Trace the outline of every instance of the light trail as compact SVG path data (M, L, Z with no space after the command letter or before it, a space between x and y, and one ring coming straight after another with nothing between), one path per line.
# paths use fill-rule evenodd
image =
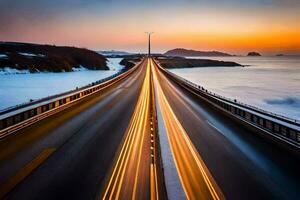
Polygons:
M151 69L151 65L150 63L150 67L151 80L150 78L151 84L151 99L152 101L150 122L151 138L151 148L150 146L151 152L151 156L150 177L150 186L151 190L150 194L150 199L152 200L167 199L166 192L164 195L164 189L158 189L160 184L161 187L163 183L159 184L158 175L158 170L159 162L158 160L160 156L158 152L159 144L158 134L157 127L156 104L154 92L153 75ZM163 179L163 173L164 172L160 171L161 178Z
M220 189L214 180L208 169L191 141L188 136L186 132L177 118L170 105L160 84L162 84L158 77L160 73L155 65L151 59L151 70L153 74L154 83L156 87L156 93L158 100L162 113L163 118L167 131L167 135L170 143L171 149L182 186L188 199L211 199L216 200L225 199L225 198Z
M143 197L149 197L149 191L151 194L150 181L150 112L151 96L150 65L150 61L148 60L146 68L146 73L145 78L135 110L127 131L126 130L126 135L109 180L102 199L140 199L142 194Z
M115 163L107 185L103 195L101 199L159 199L159 192L156 159L156 139L154 135L153 117L151 107L151 103L153 104L154 95L151 91L154 83L156 87L158 100L162 113L177 171L186 195L188 199L211 199L216 200L225 199L223 195L185 131L173 111L165 95L158 77L160 73L154 65L152 59L148 59L145 78L135 110L127 131L119 153Z

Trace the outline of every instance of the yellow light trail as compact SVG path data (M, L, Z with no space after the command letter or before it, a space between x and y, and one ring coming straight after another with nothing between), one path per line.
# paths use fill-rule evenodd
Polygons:
M152 73L151 72L151 64L150 67L151 80L150 78L151 84L151 93L152 106L151 108L152 110L150 122L151 129L150 127L151 133L151 156L150 177L150 199L153 200L157 200L166 198L167 197L163 195L164 190L158 189L159 187L158 174L157 170L159 163L158 165L158 160L159 156L157 151L159 143L157 135L158 134L157 130L156 121L156 111L154 90L153 77Z
M165 82L160 81L158 77L159 72L157 68L151 59L151 70L153 74L154 83L157 87L156 93L161 110L165 126L166 126L167 134L171 149L175 162L179 177L185 193L188 199L211 199L216 200L225 199L225 198L220 189L214 180L208 169L191 141L188 136L186 132L177 118L170 105L160 84L162 84Z
M150 62L148 59L146 69L146 73L138 101L135 108L134 113L127 130L126 135L119 154L115 163L103 196L102 199L135 199L139 198L141 188L147 186L147 190L151 192L150 184L150 152L147 154L146 147L150 151L150 106L151 100L150 91L151 87L150 83Z

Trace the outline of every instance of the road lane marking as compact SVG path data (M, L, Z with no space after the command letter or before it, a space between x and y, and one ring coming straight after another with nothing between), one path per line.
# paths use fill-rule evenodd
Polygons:
M186 132L177 118L164 94L157 77L157 70L153 66L152 62L152 69L157 85L158 97L159 103L161 106L163 117L167 130L169 141L171 145L172 154L175 160L175 164L178 171L181 183L188 199L196 199L203 198L199 192L202 187L199 179L193 175L201 174L212 199L217 200L226 198L224 196L211 175L193 144L192 143ZM207 198L208 196L204 197Z
M21 169L13 176L6 182L1 186L0 193L0 199L1 199L8 193L19 183L23 180L39 166L55 151L55 148L48 148L46 149L45 149L35 158L27 164Z

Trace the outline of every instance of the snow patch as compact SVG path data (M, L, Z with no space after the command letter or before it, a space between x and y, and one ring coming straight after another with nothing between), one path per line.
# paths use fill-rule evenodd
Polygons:
M21 52L18 53L18 54L29 57L45 57L45 55L41 54L36 54Z
M46 72L36 73L30 73L27 70L25 74L17 74L5 73L8 75L0 75L0 110L9 107L26 102L27 102L31 99L38 99L49 96L75 89L77 87L81 87L110 76L116 73L116 71L102 70L87 70L83 71L74 72L58 73ZM8 70L12 73L15 69L8 68ZM19 73L21 70L15 71ZM25 71L22 70L22 73L24 73Z
M0 54L0 60L2 58L3 59L7 59L9 57L5 54Z
M88 71L88 69L84 67L81 65L80 64L79 68L77 68L73 67L72 70L73 72L84 71Z
M20 70L8 67L3 67L5 68L0 69L0 75L4 75L17 74L28 74L31 72L28 70Z
M118 71L122 70L124 66L120 65L119 63L121 62L122 58L107 58L107 65L110 70Z

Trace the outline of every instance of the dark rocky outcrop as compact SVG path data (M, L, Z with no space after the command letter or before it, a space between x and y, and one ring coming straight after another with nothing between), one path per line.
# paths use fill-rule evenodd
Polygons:
M92 70L107 70L109 69L106 64L106 58L103 56L93 51L87 49L71 47L62 46L44 45L23 43L5 42L0 42L0 54L5 56L0 57L0 69L6 67L14 68L20 70L28 70L31 72L41 72L45 71L50 72L54 72L71 71L75 68L83 67Z
M166 58L158 59L162 67L171 69L172 68L185 68L204 67L241 67L243 66L239 64L234 62L222 61L206 59L190 59L180 58L176 57L178 58Z
M246 55L249 56L261 56L261 54L257 52L250 52Z
M142 57L138 56L136 57L132 56L134 57L129 57L129 56L127 57L122 59L120 63L120 65L123 65L124 66L124 70L127 70L133 67L139 62L141 61Z
M206 56L232 56L232 55L225 53L217 51L204 51L190 50L182 48L175 48L177 49L173 49L168 51L163 55L169 56L173 56L188 57Z

